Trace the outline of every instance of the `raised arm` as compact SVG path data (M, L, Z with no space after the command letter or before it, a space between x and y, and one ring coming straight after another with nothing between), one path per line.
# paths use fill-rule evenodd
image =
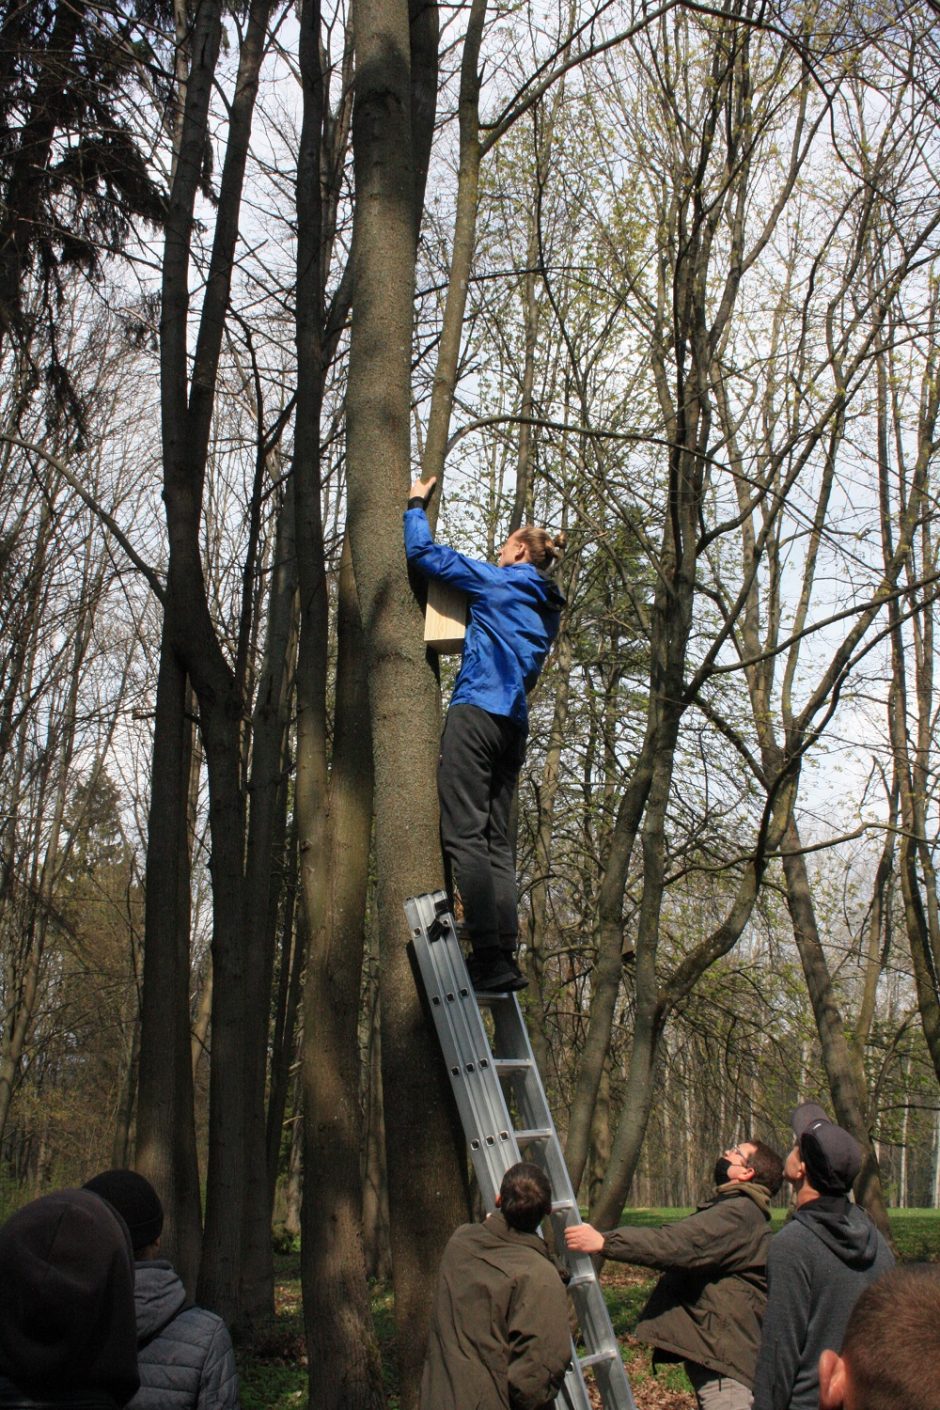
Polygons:
M439 579L472 596L480 595L499 581L500 569L494 565L470 558L434 541L424 507L433 492L435 480L418 481L412 485L412 492L404 518L404 534L405 550L408 561L425 576Z

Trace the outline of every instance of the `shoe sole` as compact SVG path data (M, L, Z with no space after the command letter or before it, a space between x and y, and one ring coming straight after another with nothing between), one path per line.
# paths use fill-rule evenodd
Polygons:
M475 993L487 995L519 992L528 987L528 980L522 975L507 982L494 984L474 983L472 986Z

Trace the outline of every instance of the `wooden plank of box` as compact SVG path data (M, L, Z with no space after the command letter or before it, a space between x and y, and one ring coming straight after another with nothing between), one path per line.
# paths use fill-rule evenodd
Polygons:
M463 648L467 618L467 598L463 592L436 579L429 579L424 634L425 644L442 654L459 652Z

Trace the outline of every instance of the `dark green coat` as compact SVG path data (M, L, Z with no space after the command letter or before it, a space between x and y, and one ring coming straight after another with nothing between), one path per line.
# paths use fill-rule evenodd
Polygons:
M767 1294L766 1263L770 1236L769 1191L749 1180L721 1185L715 1199L699 1207L694 1214L658 1229L622 1228L605 1236L604 1255L616 1260L665 1270L643 1311L636 1330L637 1338L670 1355L667 1359L688 1359L752 1388Z
M498 1212L481 1224L460 1226L449 1240L441 1263L420 1393L420 1410L541 1410L553 1402L571 1356L571 1342L565 1286L540 1237L512 1230Z

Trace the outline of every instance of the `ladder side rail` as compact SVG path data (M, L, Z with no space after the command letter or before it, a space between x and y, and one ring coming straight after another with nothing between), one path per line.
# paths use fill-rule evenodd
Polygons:
M550 1217L556 1250L564 1259L570 1275L569 1292L588 1354L605 1358L594 1367L595 1377L608 1385L603 1404L633 1409L633 1397L592 1258L567 1249L564 1236L565 1228L582 1222L576 1197L537 1066L521 1007L514 993L497 1008L494 1004L494 1061L498 1067L501 1058L523 1064L507 1080L513 1084L515 1100L525 1120L549 1126L552 1135L530 1157L545 1170L553 1192L553 1212Z
M555 1402L556 1410L591 1410L583 1368L591 1365L606 1410L635 1410L634 1401L591 1258L567 1251L563 1228L581 1220L563 1154L535 1061L523 1016L515 994L489 996L499 1057L494 1058L467 972L445 893L438 892L408 899L405 903L416 958L445 1060L484 1204L492 1211L504 1171L520 1158L531 1159L545 1171L553 1191L553 1210L549 1220L559 1252L563 1252L572 1277L569 1289L587 1352L580 1357L572 1340L572 1361ZM525 1126L514 1128L499 1070L500 1058L509 1063L506 1079Z
M457 942L444 936L432 942L427 938L425 915L406 906L412 926L414 949L468 1144L469 1152L484 1203L488 1209L493 1209L504 1171L521 1158L502 1090L492 1064L486 1033L466 975L459 975L451 948Z

